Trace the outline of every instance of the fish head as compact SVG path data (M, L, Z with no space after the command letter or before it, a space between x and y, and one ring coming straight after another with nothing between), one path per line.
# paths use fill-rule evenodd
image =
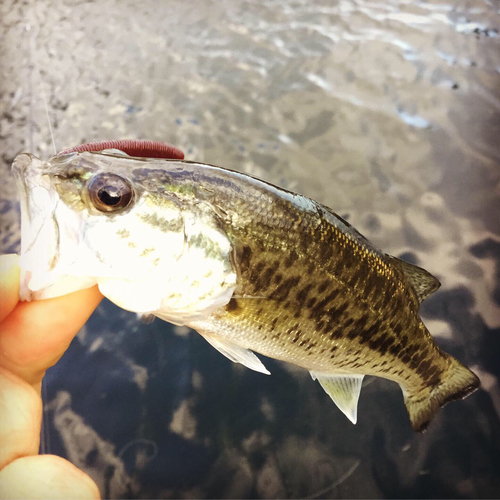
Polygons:
M197 196L190 175L178 176L179 172L186 172L186 166L181 162L169 160L151 160L132 158L113 152L57 154L46 162L28 154L21 154L15 160L13 166L21 197L21 280L20 297L24 300L51 298L98 284L102 293L120 307L140 313L156 313L177 324L184 324L193 318L205 315L229 301L235 286L236 276L231 263L231 244L215 219L214 211Z

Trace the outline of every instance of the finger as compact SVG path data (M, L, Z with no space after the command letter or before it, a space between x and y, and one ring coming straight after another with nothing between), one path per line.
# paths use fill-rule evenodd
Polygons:
M13 499L100 499L99 491L94 481L87 475L69 462L59 457L52 455L22 457L7 465L0 473L0 498Z
M33 388L20 378L0 368L0 469L18 457L38 454L42 413L42 406L41 399Z
M38 384L49 367L54 365L68 347L72 339L85 323L102 299L102 295L95 286L56 298L37 301L20 303L1 324L0 341L0 365L27 381L31 385Z
M19 300L19 285L20 273L18 265L18 256L14 254L0 255L0 323L14 308Z

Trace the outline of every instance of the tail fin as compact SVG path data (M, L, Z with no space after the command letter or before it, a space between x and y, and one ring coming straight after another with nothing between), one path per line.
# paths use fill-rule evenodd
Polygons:
M439 409L451 401L465 398L473 392L480 386L480 382L477 376L471 371L454 358L450 356L450 365L447 372L444 373L440 384L430 390L423 390L414 394L404 392L405 403L410 419L413 430L420 432L424 431Z

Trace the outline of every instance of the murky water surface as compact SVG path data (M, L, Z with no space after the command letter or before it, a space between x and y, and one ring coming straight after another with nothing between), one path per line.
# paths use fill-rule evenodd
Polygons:
M107 302L101 306L45 381L46 450L65 456L96 479L103 495L111 497L308 497L312 498L379 497L498 497L500 490L500 390L499 385L500 319L500 3L496 0L417 1L311 0L203 1L3 1L0 5L1 52L0 74L1 251L19 250L18 196L8 168L16 154L25 150L47 158L53 150L42 96L46 97L57 150L85 141L121 138L144 138L169 141L187 151L186 157L247 172L319 200L347 218L385 251L422 265L442 280L443 288L422 306L426 324L443 348L477 370L484 388L465 401L446 406L425 435L415 435L410 429L400 390L387 380L369 379L361 393L358 425L351 426L307 372L269 360L270 378L230 363L193 332L157 321L147 326Z

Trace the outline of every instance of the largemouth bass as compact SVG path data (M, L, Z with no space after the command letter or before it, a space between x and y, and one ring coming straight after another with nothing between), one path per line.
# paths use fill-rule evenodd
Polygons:
M61 153L45 161L24 153L16 158L13 166L21 193L22 227L21 260L21 298L25 300L49 298L97 284L106 297L124 309L193 328L226 357L259 372L270 373L252 351L308 369L347 417L355 424L357 417L357 404L364 375L372 375L396 381L401 387L413 430L423 431L439 408L449 401L466 397L480 385L477 376L437 346L419 317L419 303L439 287L439 281L426 271L382 252L329 208L303 196L286 191L261 180L228 169L186 161L129 157L119 151Z

